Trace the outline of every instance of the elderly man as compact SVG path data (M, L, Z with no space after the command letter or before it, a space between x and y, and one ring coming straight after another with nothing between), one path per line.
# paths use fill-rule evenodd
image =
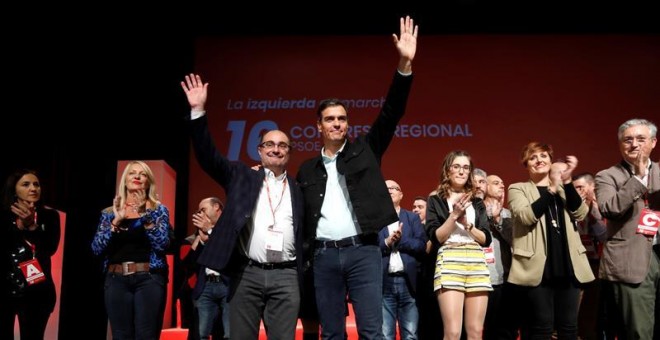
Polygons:
M607 221L607 231L608 239L604 246L599 271L600 278L611 282L616 308L620 315L619 335L628 339L658 339L660 326L657 300L660 292L660 260L658 256L658 227L660 212L660 168L657 162L651 162L650 155L657 142L657 126L646 119L631 119L622 124L618 131L619 147L623 160L615 165L598 173L596 177L596 196L600 212Z

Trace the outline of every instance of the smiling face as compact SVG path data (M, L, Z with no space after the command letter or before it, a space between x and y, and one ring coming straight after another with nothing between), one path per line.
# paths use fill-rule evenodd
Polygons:
M527 160L526 165L530 176L541 175L546 175L549 173L552 160L550 156L547 151L536 151L538 152L533 152Z
M129 166L126 176L126 187L128 191L147 190L149 187L148 175L144 168L140 164L134 163Z
M272 171L278 175L284 170L289 160L290 146L289 139L286 134L278 130L268 131L263 137L262 142L257 149L261 160L262 166Z
M619 145L622 156L628 163L635 163L640 154L644 157L648 157L655 146L657 141L657 139L651 135L651 131L649 127L645 125L634 125L624 130L619 141Z
M23 201L31 203L35 203L39 201L41 193L41 188L40 183L37 177L33 174L28 173L24 175L20 178L16 184L15 189L17 200Z
M348 130L348 120L346 111L343 106L330 106L322 110L320 119L317 123L317 127L321 133L324 143L324 144L337 145L343 144Z

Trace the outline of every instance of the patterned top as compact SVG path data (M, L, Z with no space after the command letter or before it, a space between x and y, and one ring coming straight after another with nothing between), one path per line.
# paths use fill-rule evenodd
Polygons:
M104 255L105 259L103 264L106 271L108 264L128 261L139 262L149 262L151 270L168 268L165 256L165 251L170 243L170 235L169 210L163 205L158 203L154 210L148 209L140 218L123 220L120 225L125 231L112 233L111 223L115 217L111 207L103 210L97 230L91 245L93 253L98 256ZM143 227L151 222L155 226L149 230Z

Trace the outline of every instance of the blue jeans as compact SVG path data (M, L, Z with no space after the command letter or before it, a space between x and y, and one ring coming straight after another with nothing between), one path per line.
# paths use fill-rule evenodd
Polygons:
M315 250L314 269L314 281L318 311L322 332L322 339L343 340L345 332L346 294L353 304L359 339L382 339L382 266L380 250L377 245L357 245L340 248L329 248L319 247Z
M220 311L222 312L221 317L225 339L230 339L229 312L229 306L227 301L229 288L224 282L205 282L204 288L200 296L195 302L195 307L198 313L198 324L199 334L201 339L209 339L212 332L215 321L218 316Z
M385 339L390 340L395 340L396 336L396 323L399 322L400 339L405 340L413 340L417 339L417 329L419 317L415 299L412 296L409 291L405 276L388 276L383 283L383 301L382 305L383 323L383 334Z
M112 336L114 340L133 339L159 340L165 304L167 278L165 274L145 272L139 272L134 274L123 276L119 274L107 273L105 283L105 304L112 331Z

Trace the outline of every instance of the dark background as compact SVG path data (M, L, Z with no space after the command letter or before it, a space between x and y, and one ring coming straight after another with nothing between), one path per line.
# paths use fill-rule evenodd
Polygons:
M101 210L110 205L115 193L116 160L145 159L163 159L177 171L177 238L185 238L189 147L184 117L189 113L179 82L184 75L194 71L194 42L196 37L208 35L345 35L360 34L387 35L398 32L397 18L410 13L420 27L420 42L429 34L659 34L657 11L641 4L563 4L555 2L535 5L501 2L486 5L473 1L449 1L422 8L414 5L362 4L362 9L352 8L357 3L318 2L296 5L246 3L219 7L188 4L184 7L122 8L41 8L7 15L18 15L20 24L5 28L3 53L5 57L4 111L1 116L0 178L4 179L16 166L38 169L43 186L43 202L67 213L60 319L60 338L66 339L81 336L92 339L104 338L106 329L100 261L91 255L90 245Z

